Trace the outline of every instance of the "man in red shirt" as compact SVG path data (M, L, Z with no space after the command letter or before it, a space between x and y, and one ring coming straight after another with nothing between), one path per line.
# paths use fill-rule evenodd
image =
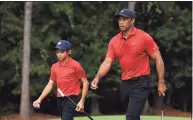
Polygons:
M57 106L60 113L61 117L62 120L73 120L74 112L75 110L79 112L83 112L85 99L88 91L88 87L89 85L84 71L80 63L76 61L70 57L71 51L71 45L68 41L64 40L60 40L57 44L55 48L56 48L56 54L59 61L52 65L50 79L47 85L40 96L37 100L33 102L33 106L38 109L42 101L51 91L53 87L54 83L56 83L57 87L58 88L62 91L64 95L69 97L70 98L76 103L78 103L76 107L67 97L62 97L57 91ZM83 85L82 96L83 97L79 98L81 81Z
M151 57L156 64L156 68L158 75L158 92L160 96L165 96L165 92L166 88L164 81L164 64L157 45L149 34L141 30L134 27L135 17L135 12L129 9L122 9L116 17L118 21L119 27L121 32L114 36L109 43L107 52L106 57L103 63L102 63L94 80L92 81L91 86L92 89L97 89L99 80L105 75L106 75L115 59L118 59L121 67L122 72L121 77L122 81L121 82L121 94L122 100L126 100L128 103L127 111L126 120L140 120L140 115L149 94L151 86L151 82L148 78L150 73L149 56Z

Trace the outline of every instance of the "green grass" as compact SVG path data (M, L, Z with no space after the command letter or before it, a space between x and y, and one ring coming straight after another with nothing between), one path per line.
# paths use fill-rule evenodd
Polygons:
M125 120L125 116L121 115L113 115L111 116L93 116L91 117L95 120ZM164 116L163 120L191 120L191 118L181 117L174 117ZM161 116L141 116L141 120L161 120ZM89 118L87 117L75 117L75 119L73 120L89 120ZM50 119L53 120L60 120L60 118L56 119Z

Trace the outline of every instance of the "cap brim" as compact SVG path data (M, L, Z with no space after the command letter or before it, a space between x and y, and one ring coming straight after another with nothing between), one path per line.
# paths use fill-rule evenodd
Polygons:
M67 49L65 49L61 48L60 46L56 46L55 49L58 49L63 51Z
M116 14L116 19L121 16L127 18L136 18L132 16L128 16L123 14L118 14L117 16Z
M126 18L130 17L128 16L123 14L119 14L115 16L117 17L116 18L120 17L121 16Z

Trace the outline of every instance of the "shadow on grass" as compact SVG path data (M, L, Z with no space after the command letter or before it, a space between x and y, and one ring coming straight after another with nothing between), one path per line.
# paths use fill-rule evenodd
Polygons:
M125 120L125 116L121 115L120 116L118 115L113 115L111 116L93 116L91 117L95 120ZM164 116L164 118L163 116L164 120L191 120L191 118L183 117L174 117ZM161 116L141 116L141 120L161 120ZM74 120L89 120L89 118L87 117L75 117ZM49 119L52 120L60 120L60 118L56 119Z

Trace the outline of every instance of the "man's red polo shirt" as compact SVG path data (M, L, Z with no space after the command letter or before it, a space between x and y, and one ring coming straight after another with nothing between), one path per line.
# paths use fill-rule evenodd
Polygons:
M65 96L74 95L79 95L80 91L81 78L86 77L85 73L82 67L79 62L78 62L71 58L68 58L66 62L64 64L60 64L62 63L58 61L57 63L53 64L51 68L51 72L50 79L56 82L57 86L57 88L61 89ZM59 97L61 96L57 91L57 97Z
M137 77L150 74L149 55L151 55L155 52L159 50L158 46L157 45L149 34L145 32L134 27L132 27L130 36L126 39L125 40L122 36L122 32L121 32L112 38L110 42L109 42L107 54L106 56L111 58L114 60L116 57L118 60L122 70L122 76L121 74L122 80L127 80L134 77Z

